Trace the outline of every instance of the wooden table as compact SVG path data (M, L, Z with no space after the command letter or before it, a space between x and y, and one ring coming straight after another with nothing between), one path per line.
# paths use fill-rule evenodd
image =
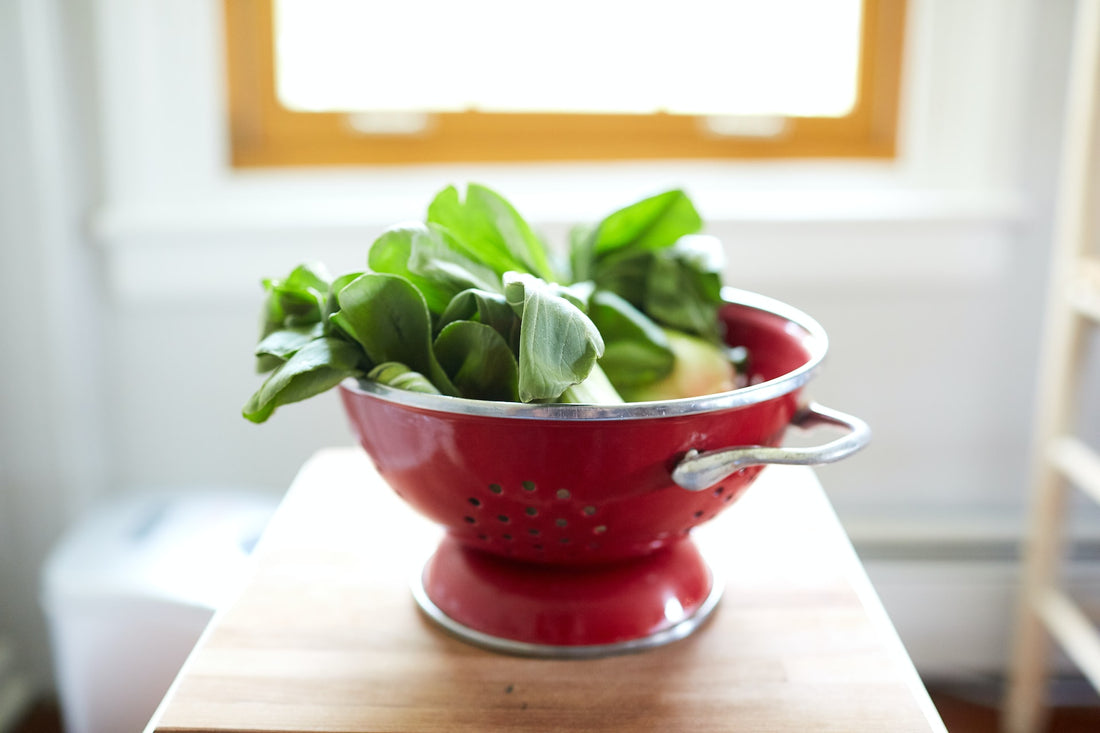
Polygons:
M216 614L151 722L147 731L439 731L783 731L892 732L945 730L811 469L771 466L733 507L696 531L699 542L726 585L725 596L709 622L687 640L638 654L582 661L538 660L490 653L457 641L425 619L412 601L408 584L440 533L391 494L358 448L320 451L300 472L255 553L255 571L236 602Z

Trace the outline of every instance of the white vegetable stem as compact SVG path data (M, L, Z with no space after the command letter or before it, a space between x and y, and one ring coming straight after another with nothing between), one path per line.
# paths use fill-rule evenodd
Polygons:
M593 365L593 367L587 378L583 381L566 389L561 396L560 401L564 403L591 404L623 404L624 400L615 389L598 363Z

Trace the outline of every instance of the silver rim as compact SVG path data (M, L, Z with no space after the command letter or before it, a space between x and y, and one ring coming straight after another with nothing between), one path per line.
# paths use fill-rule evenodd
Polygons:
M828 348L827 335L818 322L803 312L780 301L748 291L725 288L722 296L727 303L749 307L779 316L795 324L810 335L811 356L804 365L775 379L735 390L702 397L652 402L639 402L613 406L570 404L531 404L477 400L412 392L398 389L367 380L344 380L342 387L352 392L368 394L383 400L426 410L469 415L541 420L628 420L678 416L737 408L766 401L799 389L809 381L819 368Z
M790 448L766 446L738 446L701 452L691 449L672 471L671 476L676 484L690 491L700 491L710 487L735 472L747 466L775 464L790 465L819 465L839 461L864 448L872 438L870 428L864 421L851 415L810 402L799 410L791 420L791 425L806 429L819 425L831 425L845 429L847 434L824 445L801 448Z
M420 609L435 623L448 632L464 641L489 650L517 656L564 659L589 659L637 652L671 643L686 638L700 627L716 608L723 592L723 585L711 571L711 590L701 606L690 616L668 628L644 637L609 644L564 646L529 643L491 635L469 627L456 621L447 615L429 599L423 584L422 575L418 575L412 584L412 593Z

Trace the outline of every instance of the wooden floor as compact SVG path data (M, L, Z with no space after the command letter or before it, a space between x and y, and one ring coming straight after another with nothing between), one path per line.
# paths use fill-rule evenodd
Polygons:
M998 713L995 707L931 687L932 697L950 733L998 733ZM1100 733L1100 706L1083 707L1058 707L1053 710L1047 733ZM35 705L21 724L17 725L11 733L63 733L57 705L52 701L44 701Z
M999 714L996 708L957 697L952 694L933 690L932 694L933 700L947 728L950 733L999 733ZM1100 733L1100 707L1057 707L1052 710L1051 718L1046 733Z

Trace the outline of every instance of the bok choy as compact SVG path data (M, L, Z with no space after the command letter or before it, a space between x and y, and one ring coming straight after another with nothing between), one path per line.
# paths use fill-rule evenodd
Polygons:
M680 190L666 191L618 210L596 223L572 229L567 257L558 258L509 202L487 187L470 184L463 195L454 186L442 190L429 205L425 221L390 227L368 249L365 270L334 277L320 264L303 264L283 278L265 280L260 341L255 351L257 372L269 374L242 410L247 419L263 423L277 407L314 396L349 378L374 380L400 389L475 399L530 402L616 403L628 399L667 399L732 389L736 378L719 330L722 255L718 241L698 233L703 222L689 198Z

